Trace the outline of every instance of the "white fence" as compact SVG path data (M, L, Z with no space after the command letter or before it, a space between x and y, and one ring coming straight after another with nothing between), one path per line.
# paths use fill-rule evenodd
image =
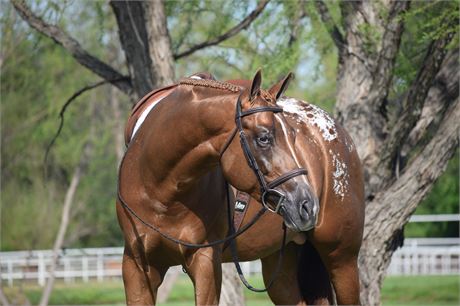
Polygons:
M405 245L394 253L391 264L388 270L389 275L460 275L460 238L422 238L420 239L405 239ZM61 253L56 271L56 278L68 282L79 280L87 281L92 280L103 281L109 279L121 277L121 263L123 248L88 248L84 249L67 249ZM44 286L53 253L49 250L40 251L0 252L0 270L2 282L10 286L19 281L31 281ZM245 274L256 274L261 273L260 261L242 263L242 268Z
M55 274L56 278L69 282L79 279L86 281L93 279L100 281L110 278L121 278L121 261L123 252L123 248L86 248L84 249L68 249L61 252ZM2 282L6 282L11 287L14 281L24 280L27 281L35 281L42 286L45 284L45 278L48 277L48 271L52 261L52 250L35 250L37 251L0 252L0 271Z
M391 263L387 271L389 275L460 275L460 238L421 238L419 239L405 239L404 245L401 249L396 250L392 257Z

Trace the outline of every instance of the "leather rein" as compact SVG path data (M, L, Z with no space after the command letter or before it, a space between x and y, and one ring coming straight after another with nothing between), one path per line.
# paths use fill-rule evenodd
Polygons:
M260 219L267 209L278 214L286 197L282 192L274 189L288 180L300 175L307 175L307 170L303 168L294 169L280 176L268 184L255 158L250 149L246 134L244 132L242 124L242 118L260 112L269 112L278 113L283 112L282 107L274 106L257 107L242 111L241 100L242 92L240 92L237 101L235 119L236 127L225 143L223 149L220 154L221 158L233 140L238 131L239 133L240 143L249 166L253 171L257 178L261 189L261 201L263 206L251 220L251 221L235 232L231 214L230 193L230 187L226 180L229 235L222 239L203 244L198 244L185 241L175 238L163 232L157 227L143 220L128 204L123 197L120 190L121 182L121 169L128 151L134 141L132 138L121 160L118 171L117 190L117 196L120 204L133 216L141 223L148 228L156 232L164 238L180 245L191 248L201 248L210 247L229 242L234 263L240 278L243 283L249 290L257 292L265 292L271 287L280 269L282 261L286 239L286 227L283 221L283 237L277 267L268 285L263 289L258 289L251 286L245 279L237 257L237 252L234 239L246 231ZM269 196L277 199L275 207L271 205L268 201Z

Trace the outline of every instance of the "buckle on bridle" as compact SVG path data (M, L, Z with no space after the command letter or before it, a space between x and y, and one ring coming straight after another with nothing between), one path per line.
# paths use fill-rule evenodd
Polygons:
M285 199L286 198L284 194L277 190L273 189L266 189L263 193L261 198L263 206L270 211L276 213L278 213ZM278 199L274 207L269 203L270 199L267 197L271 197L270 196L279 198Z

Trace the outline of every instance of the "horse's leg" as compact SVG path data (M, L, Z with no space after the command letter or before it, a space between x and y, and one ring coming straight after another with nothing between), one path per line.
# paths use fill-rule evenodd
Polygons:
M160 286L166 272L168 268L159 268L147 264L145 258L135 258L130 250L125 248L125 254L123 255L122 272L127 305L155 305L158 287Z
M325 265L316 249L313 246L310 241L306 241L301 247L301 251L299 257L298 277L300 289L303 297L307 304L316 305L329 305L334 304L333 292L329 275Z
M221 251L219 247L198 249L191 257L187 259L186 270L193 282L195 290L195 301L196 305L217 305L219 301L222 280L221 257Z
M299 250L300 247L290 242L285 248L282 263L280 268L271 287L268 290L269 297L275 305L305 305L298 284L297 274ZM268 286L277 269L280 252L278 251L266 257L261 259L263 277L265 286Z
M357 256L345 256L334 256L332 259L325 256L324 261L328 269L335 292L338 305L356 305L360 304L359 294L360 296L359 274L357 262Z

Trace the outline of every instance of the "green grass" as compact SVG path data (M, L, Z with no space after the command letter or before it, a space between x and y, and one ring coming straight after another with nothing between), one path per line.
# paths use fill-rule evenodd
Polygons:
M459 292L460 288L460 276L408 276L406 277L389 277L385 280L382 292L382 303L384 306L389 305L460 305L460 296Z
M385 280L382 292L382 302L384 306L389 305L459 305L459 290L460 282L458 276L408 276L406 277L389 277ZM92 282L88 283L74 283L70 284L56 283L49 305L79 305L124 304L124 294L122 282L118 281L108 281L103 283ZM183 276L178 279L168 301L164 306L183 306L192 304L194 300L193 286L187 277ZM246 289L245 294L247 305L253 306L270 305L270 301L265 293L254 293ZM22 289L32 304L38 304L42 288L35 285L24 285ZM10 288L4 287L6 294L18 304L25 303L20 298L20 288L16 287ZM249 278L250 283L256 287L263 287L262 278Z

